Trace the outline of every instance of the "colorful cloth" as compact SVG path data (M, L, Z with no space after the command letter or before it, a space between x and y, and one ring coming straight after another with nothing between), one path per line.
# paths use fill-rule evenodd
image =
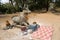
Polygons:
M39 29L40 25L36 24L31 24L33 25L29 25L28 30L31 29L33 31L37 30L38 27Z
M53 27L49 26L48 27L46 26L40 26L40 28L38 28L38 30L32 33L32 38L35 39L37 38L41 40L51 40L53 32Z

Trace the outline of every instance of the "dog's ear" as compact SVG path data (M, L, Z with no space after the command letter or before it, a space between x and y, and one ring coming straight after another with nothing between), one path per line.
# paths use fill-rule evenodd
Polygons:
M7 19L6 21L6 26L9 25L10 25L10 23Z

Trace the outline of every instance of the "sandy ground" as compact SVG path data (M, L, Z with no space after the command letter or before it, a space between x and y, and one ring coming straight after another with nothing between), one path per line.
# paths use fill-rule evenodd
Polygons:
M41 25L43 24L43 25L50 25L54 27L54 32L53 32L52 40L60 40L60 15L56 15L51 13L51 12L47 12L47 13L34 13L33 11L31 14L30 13L28 17L29 17L29 20L28 21L29 23L31 23L35 21L39 24ZM11 18L13 15L19 15L19 14L6 14L6 15L0 15L0 40L28 40L28 38L26 38L24 39L24 38L22 39L22 37L20 36L20 29L19 28L14 28L9 30L2 30L2 28L4 28L5 25L5 22L6 20L9 20L10 22L12 22ZM20 37L21 37L21 38Z

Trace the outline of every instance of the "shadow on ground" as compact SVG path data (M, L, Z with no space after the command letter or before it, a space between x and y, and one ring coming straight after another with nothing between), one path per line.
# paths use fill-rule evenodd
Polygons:
M56 15L60 15L60 11L56 10L51 12L53 13L52 14Z
M7 15L0 15L0 19L1 18L9 17Z
M35 13L42 14L47 13L47 11L45 10L34 10L36 11L31 11Z

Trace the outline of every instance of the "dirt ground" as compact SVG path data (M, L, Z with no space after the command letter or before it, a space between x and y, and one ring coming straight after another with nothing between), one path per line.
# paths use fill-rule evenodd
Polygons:
M39 24L42 25L42 24L45 25L50 25L54 27L54 32L53 33L52 40L60 40L60 15L56 15L51 13L52 12L42 13L36 13L32 12L32 13L28 15L29 19L28 22L31 23L35 21ZM10 21L10 24L12 22L11 17L14 15L19 15L19 13L15 14L12 14L0 15L0 40L22 40L24 39L20 39L21 36L19 36L20 30L21 29L15 28L8 30L2 30L2 27L3 29L5 25L5 21L8 20ZM29 40L27 38L25 39L24 40Z

